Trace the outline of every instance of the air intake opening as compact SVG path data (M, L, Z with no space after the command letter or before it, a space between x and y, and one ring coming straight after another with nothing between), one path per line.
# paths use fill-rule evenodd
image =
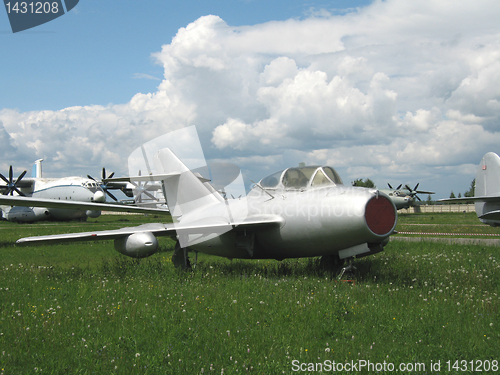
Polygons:
M396 222L396 210L390 199L383 196L375 196L367 203L365 211L365 220L370 230L377 235L385 235L390 234Z

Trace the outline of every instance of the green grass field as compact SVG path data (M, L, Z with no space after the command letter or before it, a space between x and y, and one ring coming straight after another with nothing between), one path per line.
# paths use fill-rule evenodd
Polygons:
M130 226L161 219L152 217L107 215L85 223L40 223L27 225L0 222L0 374L232 374L239 373L272 374L314 373L322 367L325 374L333 368L356 370L361 373L388 372L392 365L402 373L442 373L499 372L500 348L500 250L493 246L436 244L424 240L417 242L392 241L383 253L356 260L357 270L350 281L340 281L318 270L318 259L294 259L281 261L232 261L200 254L195 270L188 273L175 270L170 260L174 243L171 239L160 239L161 252L142 260L129 259L114 251L112 242L84 243L51 246L23 247L13 245L16 239L27 236ZM481 225L474 214L424 214L400 216L399 230L409 224L432 224L436 229L475 228L486 233L500 230Z
M408 232L417 234L410 234L410 236L417 236L422 237L432 236L432 233L442 233L441 237L445 237L452 238L458 236L465 238L471 238L478 236L493 238L497 237L500 238L500 229L482 224L477 218L476 213L425 213L423 214L399 214L398 219L397 231L406 236Z

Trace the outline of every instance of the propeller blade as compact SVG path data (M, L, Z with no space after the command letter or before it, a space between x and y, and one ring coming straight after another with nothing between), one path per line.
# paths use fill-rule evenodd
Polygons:
M391 185L388 183L388 187L391 189L393 189Z
M416 191L419 185L419 183L417 183L413 190Z
M113 172L106 178L111 179L114 175L116 173Z
M401 184L395 189L398 190L401 188L402 184Z
M12 164L9 169L9 183L12 183L13 181L13 171Z
M11 195L13 195L13 191L15 190L20 196L27 196L16 187L12 187L14 188L11 191Z
M22 172L22 173L17 179L15 183L15 185L22 180L22 178L26 175L27 171L26 170Z
M9 184L9 181L1 174L0 173L0 178L1 178L7 183L5 184Z
M92 176L88 175L87 176L88 178L96 182L97 182Z
M146 191L142 192L147 196L153 200L157 200L156 197L153 196L153 195Z
M104 191L115 201L118 201L116 197L110 192L107 190Z

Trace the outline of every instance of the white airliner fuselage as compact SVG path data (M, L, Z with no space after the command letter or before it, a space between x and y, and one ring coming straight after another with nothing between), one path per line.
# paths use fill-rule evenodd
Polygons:
M96 182L87 178L77 177L66 177L64 178L28 178L23 180L23 184L29 182L31 186L21 187L21 192L28 196L35 198L76 201L85 202L105 202L105 195ZM89 211L65 209L36 207L6 206L2 206L3 217L10 221L30 222L42 220L72 220L79 219L83 220L88 217L95 218L100 216L100 211L87 210Z

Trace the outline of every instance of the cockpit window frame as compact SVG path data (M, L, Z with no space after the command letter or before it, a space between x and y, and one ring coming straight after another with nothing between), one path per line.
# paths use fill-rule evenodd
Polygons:
M328 166L323 166L321 167L323 171L332 182L337 185L343 185L343 182L340 176L336 170L332 167ZM333 178L327 172L327 171L331 171Z
M327 166L306 166L302 167L292 167L274 173L262 179L259 183L260 187L267 190L276 190L280 189L294 191L301 191L310 188L316 188L321 187L343 185L342 180L334 168ZM314 184L314 180L318 173L322 174L324 180L326 177L327 183ZM291 181L284 181L289 176ZM278 180L275 183L273 179ZM307 181L304 183L304 178ZM293 175L294 172L296 176Z
M280 185L282 180L283 174L286 170L281 170L265 177L259 183L260 186L266 189L276 189ZM274 180L272 179L276 179L276 183L270 181ZM269 180L267 181L264 180Z

